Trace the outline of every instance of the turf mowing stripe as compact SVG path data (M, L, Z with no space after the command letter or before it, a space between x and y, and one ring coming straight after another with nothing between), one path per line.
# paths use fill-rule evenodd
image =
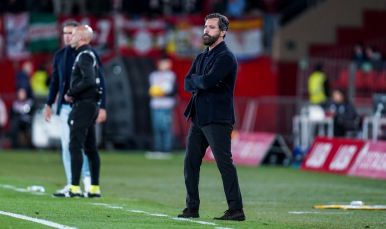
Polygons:
M144 211L131 209L130 210L126 210L126 211L134 213L139 213L149 215L151 216L164 217L170 218L174 220L185 221L202 224L205 225L210 225L217 226L217 224L203 221L198 221L185 218L178 218L172 217L168 215L155 213L149 213ZM122 207L109 205L110 204L100 203L90 203L93 205L97 205L104 206L110 208L123 209ZM231 229L233 228L228 228L216 227L216 229Z
M55 228L64 229L78 229L74 227L71 227L67 226L52 222L44 220L33 218L26 216L13 213L6 212L2 211L0 211L0 214L10 216L15 218L22 219L34 222L45 225Z

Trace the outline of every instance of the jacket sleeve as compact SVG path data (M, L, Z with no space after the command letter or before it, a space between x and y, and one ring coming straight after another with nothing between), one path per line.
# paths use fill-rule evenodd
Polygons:
M58 68L58 53L56 53L54 57L53 64L53 70L51 76L52 79L51 80L49 88L49 92L46 103L47 105L51 106L55 101L56 96L59 90L59 85L60 81L58 73L59 69Z
M107 94L106 87L106 83L104 69L101 61L97 53L93 50L93 54L94 53L97 60L97 65L98 63L99 68L98 68L100 80L100 86L102 87L103 91L101 102L100 108L106 109L106 92Z
M192 74L194 74L196 70L196 65L198 61L199 57L198 55L193 62L190 69L188 73L185 77L184 82L184 90L189 93L194 93L198 92L198 88L192 85L191 82L191 78Z
M82 76L82 80L78 83L72 87L69 94L72 96L76 97L83 92L91 87L95 86L95 74L94 67L93 65L94 61L91 55L87 54L82 54L79 58L77 64L80 69L81 74Z
M192 86L202 90L205 90L213 88L227 75L234 66L234 57L233 59L231 55L225 55L217 57L212 67L208 73L203 75L194 74L191 78L190 83Z

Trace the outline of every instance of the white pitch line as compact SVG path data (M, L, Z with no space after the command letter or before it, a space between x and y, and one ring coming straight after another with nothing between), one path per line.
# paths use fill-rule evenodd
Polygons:
M165 217L170 218L174 220L182 221L186 221L190 222L197 223L205 225L210 225L217 226L217 224L215 223L208 222L202 221L198 221L190 219L184 218L180 218L172 217L168 215L155 213L151 213L139 210L131 209L127 210L126 211L134 213L138 213L152 216ZM100 203L91 203L94 205L99 205L104 206L109 208L113 208L124 209L121 207L113 206L108 204ZM216 229L232 229L234 228L230 228L216 227Z
M3 188L7 189L11 189L15 191L22 192L28 192L34 195L49 195L46 193L38 192L30 191L24 188L18 188L14 186L10 185L2 184L0 184L0 187Z
M143 211L137 210L127 210L127 211L135 213L142 213L146 214L148 213Z
M352 214L352 212L310 212L296 211L287 212L290 214Z
M149 215L163 217L170 217L168 215L162 214L149 214Z
M13 213L6 212L2 211L0 211L0 214L13 217L16 218L25 220L30 221L41 224L49 226L54 228L63 229L78 229L74 227L71 227L67 226L52 222L44 220L33 218L26 216Z
M215 225L215 226L218 224L202 221L197 221L185 218L172 218L172 219L181 221L185 221L197 223L207 225Z
M92 205L96 205L109 206L109 204L101 203L91 203Z
M15 186L9 185L4 185L0 184L0 187L12 189L17 188Z

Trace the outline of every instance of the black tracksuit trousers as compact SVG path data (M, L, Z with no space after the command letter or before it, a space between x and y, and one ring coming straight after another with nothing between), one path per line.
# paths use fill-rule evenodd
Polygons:
M99 109L97 102L83 101L76 101L72 106L72 110L69 116L68 123L70 127L70 143L69 148L71 156L72 184L78 186L80 182L81 170L83 162L82 149L88 157L90 167L91 177L91 185L99 185L100 161L99 152L98 154L96 139L96 132L95 121L98 115Z

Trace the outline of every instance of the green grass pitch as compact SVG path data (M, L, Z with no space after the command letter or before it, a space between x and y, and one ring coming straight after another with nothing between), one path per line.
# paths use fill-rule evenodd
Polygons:
M360 200L367 204L375 204L386 205L386 181L307 172L287 167L249 167L237 166L240 184L244 202L244 209L247 219L243 222L234 222L214 221L213 217L220 216L227 208L220 175L215 164L204 162L201 168L200 191L201 198L200 219L185 221L174 219L185 207L185 189L183 175L183 153L175 153L172 160L146 160L143 153L125 152L101 152L101 185L102 199L89 199L53 198L49 195L64 186L65 178L60 152L16 151L0 151L0 196L0 211L13 213L81 229L92 228L229 228L237 229L246 228L386 228L386 211L378 210L327 210L313 209L313 205L336 204L347 204L354 200ZM51 228L41 224L0 214L0 228ZM29 192L21 192L11 188L5 188L4 185L11 185L18 188L25 188L31 185L40 185L45 187L47 195L35 195Z

